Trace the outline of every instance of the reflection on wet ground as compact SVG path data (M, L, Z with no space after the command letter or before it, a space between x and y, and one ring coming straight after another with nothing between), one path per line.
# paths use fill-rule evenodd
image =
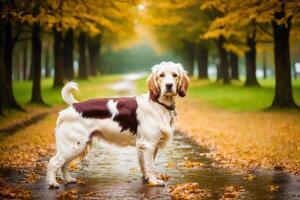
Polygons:
M158 172L164 172L172 177L167 183L169 185L178 183L193 182L198 182L202 188L211 190L212 195L211 199L217 199L221 197L224 190L224 186L233 185L243 186L246 190L241 195L241 199L300 199L300 183L295 176L278 171L274 171L258 170L254 172L257 177L254 181L245 180L243 175L235 175L229 171L217 167L216 163L212 160L199 154L208 152L197 145L191 140L182 134L177 133L171 143L161 152L159 152L156 163L156 168ZM73 176L78 176L87 181L83 184L73 184L61 185L58 190L48 189L44 178L35 183L23 185L27 188L31 190L35 199L56 199L59 193L68 189L77 189L81 199L171 199L168 195L168 187L155 187L147 186L142 180L137 161L136 149L132 147L120 148L99 142L97 142L89 154L84 160L79 171L73 174ZM192 161L200 161L205 165L198 168L184 168L179 165L186 159ZM2 172L2 174L7 177L13 182L22 177L16 173ZM279 185L279 190L272 193L268 191L268 186L273 184ZM170 167L166 165L169 162L176 166ZM89 192L93 192L92 196L85 196Z

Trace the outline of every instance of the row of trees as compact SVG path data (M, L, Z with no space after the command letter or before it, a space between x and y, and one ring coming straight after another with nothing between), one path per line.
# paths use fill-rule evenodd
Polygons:
M219 61L217 73L217 80L226 84L232 79L238 79L239 72L238 69L239 57L245 55L246 75L245 86L258 86L256 75L257 51L258 44L273 44L276 83L275 90L275 95L273 100L272 107L296 107L292 93L291 75L290 32L300 33L299 24L299 17L300 5L297 0L271 0L267 1L253 0L235 1L213 0L207 0L199 1L195 0L181 1L154 1L148 4L148 11L144 17L144 21L152 30L155 34L156 38L166 49L175 51L182 56L190 73L193 73L194 62L197 61L199 78L208 78L208 63L209 53L217 50Z
M53 52L54 76L53 87L55 88L63 86L64 80L70 80L74 78L74 71L73 64L75 51L78 55L79 59L79 67L78 78L83 79L87 79L89 75L94 76L101 71L100 62L100 53L101 45L108 45L112 46L122 44L122 37L131 38L134 34L134 23L135 13L134 2L130 1L114 0L60 0L56 1L50 0L26 0L22 1L10 0L2 0L0 3L0 76L1 83L0 100L0 112L2 112L2 106L11 108L22 109L15 99L13 92L13 58L15 50L14 47L19 42L30 41L31 45L31 55L30 78L32 81L32 88L31 103L44 103L41 93L41 70L42 54L49 55L48 48L42 48L42 44L52 45ZM49 69L46 69L46 74L49 75ZM27 75L24 69L23 76Z

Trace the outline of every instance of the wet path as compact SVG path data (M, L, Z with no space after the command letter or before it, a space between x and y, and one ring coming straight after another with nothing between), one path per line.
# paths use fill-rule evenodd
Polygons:
M201 154L208 151L199 147L192 141L182 134L176 133L173 141L161 152L159 152L156 163L156 168L158 172L162 172L171 176L170 180L166 182L168 185L172 184L190 182L198 182L201 188L210 189L212 194L211 199L218 199L222 196L225 186L234 185L243 186L245 190L241 195L241 199L300 199L300 183L295 176L278 171L258 171L254 172L257 177L254 181L245 180L243 176L239 175L235 175L228 171L217 167L215 162ZM73 184L61 185L59 190L49 190L47 186L44 178L36 183L24 185L32 191L34 199L55 199L62 191L75 188L78 192L81 199L171 199L168 195L168 187L151 187L146 185L143 181L138 167L136 149L131 147L121 148L101 143L97 143L83 162L79 171L72 175L80 177L87 181L83 184ZM198 168L183 168L180 164L186 160L193 161L199 161L205 165ZM267 190L268 186L273 184L279 185L279 191L271 193ZM88 192L92 192L92 197L86 197ZM170 162L169 166L165 165Z
M137 154L136 149L132 147L120 148L100 142L96 142L89 154L83 161L79 170L71 175L75 177L79 177L84 180L84 184L61 184L58 190L48 188L44 177L37 182L23 185L31 190L34 199L56 199L61 192L71 189L77 189L79 199L170 199L168 192L168 186L178 183L194 182L198 182L201 188L210 190L212 195L210 199L218 199L223 195L225 186L233 185L242 186L246 190L240 194L241 199L300 199L300 183L298 177L279 171L273 171L259 170L251 172L257 176L253 181L246 180L243 175L235 175L229 171L218 167L217 163L213 160L205 156L207 150L200 147L191 140L182 134L176 133L172 142L168 144L166 148L158 153L156 161L156 171L171 176L170 180L166 181L167 187L155 187L147 186L142 179L137 160ZM2 171L1 174L6 177L8 182L15 182L22 177L22 173L13 172L9 175L9 171ZM203 163L203 166L194 168L185 168L180 165L185 161L197 161ZM279 185L279 190L273 193L267 190L269 185ZM132 84L130 80L125 80L123 86L121 82L111 87L121 88L126 84ZM126 92L124 86L124 93L134 93L133 88L130 87Z

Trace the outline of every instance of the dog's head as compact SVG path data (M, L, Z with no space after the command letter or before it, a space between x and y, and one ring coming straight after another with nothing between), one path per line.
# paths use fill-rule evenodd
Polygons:
M149 76L147 80L149 92L150 92L150 98L154 101L156 101L161 95L164 96L176 96L177 94L182 97L184 97L188 88L189 84L189 79L186 72L183 68L181 64L177 63L178 64L171 62L163 62L157 65L156 65L152 68L152 72Z

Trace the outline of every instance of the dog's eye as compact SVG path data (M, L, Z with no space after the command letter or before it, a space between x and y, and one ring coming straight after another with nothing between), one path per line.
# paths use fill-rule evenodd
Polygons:
M174 73L173 76L175 79L178 75Z
M165 77L165 74L163 73L158 76L162 77Z

